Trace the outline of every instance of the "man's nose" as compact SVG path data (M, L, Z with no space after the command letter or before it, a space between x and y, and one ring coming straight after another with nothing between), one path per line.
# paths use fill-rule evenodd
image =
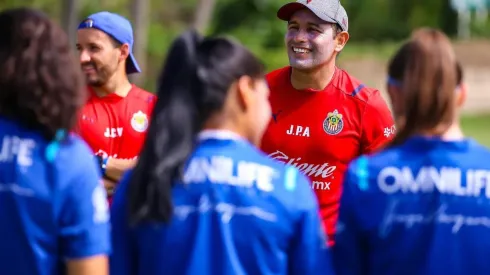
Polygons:
M80 63L86 63L91 61L91 57L90 56L87 52L88 51L82 50L80 50L79 59L80 57Z
M302 30L298 30L294 36L293 38L294 42L300 43L302 42L306 42L307 40L307 35L306 31Z

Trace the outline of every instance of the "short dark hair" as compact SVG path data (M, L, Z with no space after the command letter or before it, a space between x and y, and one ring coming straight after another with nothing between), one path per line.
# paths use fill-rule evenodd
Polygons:
M87 94L84 88L80 67L71 49L68 37L62 29L44 14L36 10L28 8L19 8L2 11L0 15L0 115L17 121L26 127L40 131L48 139L53 139L58 130L71 130L76 122L78 109L84 104Z
M424 28L416 31L410 40L403 44L391 60L388 67L389 76L401 83L401 92L403 96L403 112L406 120L404 125L399 129L391 145L397 145L402 143L409 137L421 131L438 129L436 134L441 134L447 130L453 122L456 114L454 103L456 86L462 81L462 70L456 59L450 40L445 34L438 30L429 28Z
M242 76L249 76L255 79L264 77L265 69L262 63L249 51L239 44L228 39L222 38L203 38L194 31L187 31L174 41L168 54L166 62L158 82L157 101L151 120L145 144L137 164L132 173L129 185L129 204L130 222L135 223L141 221L170 221L173 213L172 194L172 183L180 178L184 164L194 147L196 136L206 121L213 115L222 109L232 84Z
M124 44L120 42L111 36L109 36L110 39L112 44L114 47L115 48L119 48Z
M335 39L338 34L342 32L342 29L340 25L338 24L332 24L333 34L333 38Z

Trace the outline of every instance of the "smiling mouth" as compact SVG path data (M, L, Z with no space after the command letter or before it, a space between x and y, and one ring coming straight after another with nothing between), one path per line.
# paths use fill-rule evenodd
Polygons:
M91 66L84 66L86 67L82 67L82 70L85 72L93 72L95 71L95 67Z
M292 51L295 53L304 54L309 53L312 51L306 48L296 47L292 47Z

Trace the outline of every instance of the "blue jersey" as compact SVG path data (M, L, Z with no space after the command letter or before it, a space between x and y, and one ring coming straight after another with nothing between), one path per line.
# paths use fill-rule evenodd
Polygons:
M113 253L111 259L111 274L161 275L166 274L192 275L291 274L305 275L310 274L331 274L331 265L323 229L319 218L317 202L306 178L294 168L272 160L245 140L235 137L231 133L210 131L201 134L201 140L187 162L183 179L175 184L173 190L174 215L169 225L141 224L135 227L128 227L127 210L127 189L129 174L123 179L116 192L111 210Z
M490 151L471 140L453 141L445 141L435 138L413 137L402 145L394 147L369 157L364 156L352 162L346 174L339 215L338 233L333 251L334 264L338 274L409 275L467 274L476 275L490 274L489 254L490 250Z
M0 119L0 263L0 274L52 275L65 273L64 261L109 253L110 247L109 213L104 190L100 183L100 176L94 159L85 143L73 135L58 144L51 161L47 159L48 142L38 134L5 120Z

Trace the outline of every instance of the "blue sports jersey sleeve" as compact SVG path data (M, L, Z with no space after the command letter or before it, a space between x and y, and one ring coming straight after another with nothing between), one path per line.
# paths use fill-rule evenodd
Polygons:
M298 194L298 217L289 257L290 274L304 275L305 274L334 274L331 262L329 250L327 246L327 239L319 215L319 210L316 197L310 187L309 180L295 169L296 177L296 183Z
M89 149L84 147L85 150L76 150L76 163L72 163L70 168L58 171L58 173L63 173L63 177L59 177L67 180L67 182L62 184L63 188L60 194L59 205L60 217L59 215L61 251L63 257L69 259L75 259L88 257L96 255L108 255L110 252L110 234L109 213L106 196L106 192L101 183L98 169L94 160L90 153Z
M362 157L350 164L344 177L343 190L340 202L340 206L335 243L333 247L333 259L335 270L337 275L347 274L351 275L364 274L366 263L366 257L367 253L364 248L368 247L363 245L362 228L356 214L355 209L359 209L358 203L362 203L358 198L357 194L367 187L367 157Z
M111 207L111 222L112 228L111 235L113 247L113 252L110 258L110 274L116 274L120 275L131 274L137 274L135 267L136 267L135 262L137 258L136 251L131 245L132 243L129 235L129 226L127 218L127 190L130 176L130 172L126 173L116 189L113 199L113 203Z

